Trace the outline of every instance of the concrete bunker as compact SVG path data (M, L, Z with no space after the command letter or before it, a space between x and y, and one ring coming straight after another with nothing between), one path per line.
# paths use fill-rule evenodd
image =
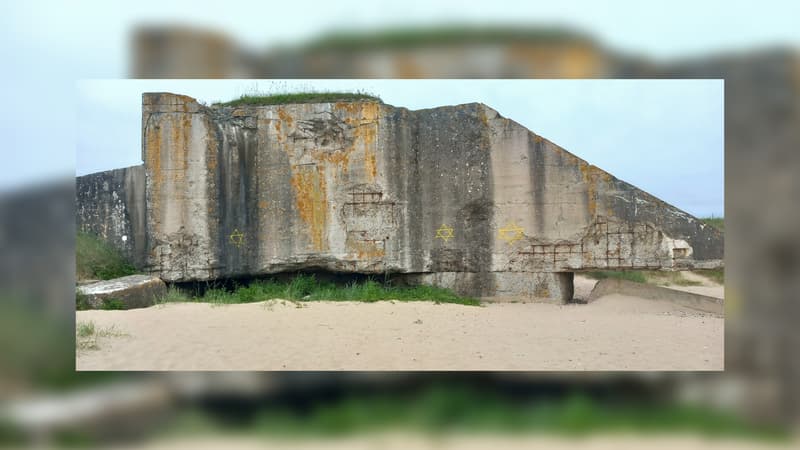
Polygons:
M77 177L78 228L95 233L125 250L140 269L172 283L259 276L301 270L319 270L343 274L390 275L409 283L427 283L454 289L461 294L484 297L511 297L560 302L572 299L574 271L593 270L681 270L722 267L723 236L713 227L584 161L483 104L476 103L414 111L373 101L247 106L205 106L190 97L167 93L144 93L142 99L142 166ZM112 179L111 190L97 188Z

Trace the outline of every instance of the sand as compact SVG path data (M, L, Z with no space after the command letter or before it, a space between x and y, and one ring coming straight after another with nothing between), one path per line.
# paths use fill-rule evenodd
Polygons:
M202 303L176 303L125 311L77 311L77 323L93 321L98 330L114 330L96 338L97 349L78 349L76 360L77 370L723 370L724 319L676 307L668 302L658 302L611 294L589 304L494 303L479 307L427 302L294 302L275 300L258 303L216 306ZM591 289L589 281L577 280L576 293Z

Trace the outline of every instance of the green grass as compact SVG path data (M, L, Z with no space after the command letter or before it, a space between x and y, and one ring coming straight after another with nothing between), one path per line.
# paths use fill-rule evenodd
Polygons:
M76 323L76 351L87 350L95 350L99 349L97 342L97 336L95 324L92 321L88 322Z
M534 433L575 436L621 432L645 433L686 432L712 437L732 437L765 440L786 440L790 435L783 429L749 423L732 415L714 411L671 404L627 400L601 401L577 392L550 399L533 399L499 393L489 387L479 388L466 386L456 383L441 383L418 390L400 393L357 393L334 399L315 401L301 411L289 405L272 405L263 407L246 420L224 422L197 410L185 414L173 423L167 434L236 431L268 436L336 436L397 429L430 433L453 432L495 432L519 434Z
M88 337L94 335L96 330L95 325L92 321L87 323L78 323L76 326L76 333L78 337Z
M724 231L724 218L722 217L712 217L714 216L706 218L701 218L702 221L716 228L720 231Z
M710 279L719 284L724 284L724 267L719 269L715 269L701 270L696 271L697 273L706 277Z
M101 305L101 309L106 310L122 310L126 309L124 304L121 300L114 298L103 298Z
M438 303L450 303L475 306L481 305L478 299L460 296L447 289L424 285L407 287L393 286L370 279L363 282L354 282L344 285L318 280L314 275L298 275L289 281L261 280L230 290L219 288L207 289L203 296L191 297L174 287L170 288L160 303L188 301L206 302L216 304L224 304L247 303L275 299L298 301L350 301L373 302L384 300L411 301L430 301Z
M126 336L126 334L119 331L113 326L106 328L97 328L93 321L76 323L75 331L76 335L76 350L97 350L100 348L98 344L98 338L109 337L115 337Z
M189 302L193 299L184 291L174 286L168 286L166 293L164 296L157 300L158 304L170 303L181 302Z
M599 280L609 278L620 279L642 283L648 282L643 272L644 271L593 271L582 273L587 277Z
M114 298L106 298L101 301L100 309L107 310L125 310L125 304L121 300ZM76 310L80 311L93 309L89 303L87 297L79 292L76 292Z
M134 274L136 270L130 262L117 250L96 236L87 233L79 232L76 238L76 275L78 280L88 280L93 279L106 280Z
M239 106L252 105L256 106L286 104L313 103L353 102L358 101L376 102L383 103L379 97L363 92L298 92L296 93L256 94L250 94L242 95L237 99L225 102L214 103L215 106Z
M583 275L597 280L609 278L621 279L641 283L647 283L661 285L694 286L702 285L702 283L697 281L686 279L680 272L676 271L639 270L641 271L596 271L583 273ZM703 271L699 273L715 280L714 275L709 273L710 271Z
M699 286L703 283L696 281L687 279L678 271L645 271L644 275L647 281L653 284L666 285L689 286Z
M86 295L79 293L81 292L76 292L76 310L80 311L84 310L88 310L92 308L88 302L88 299Z

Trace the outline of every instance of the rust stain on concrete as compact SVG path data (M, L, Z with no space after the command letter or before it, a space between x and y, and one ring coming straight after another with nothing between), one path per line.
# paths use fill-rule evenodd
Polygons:
M338 109L346 111L347 115L352 118L356 126L354 132L355 141L353 145L361 148L363 152L363 158L364 170L369 182L373 182L377 175L376 137L377 137L380 104L375 102L365 102L355 103L341 102L334 105Z
M326 162L335 165L345 173L348 171L350 153L352 152L352 148L337 150L332 152L328 152L320 150L316 150L313 154L314 159L319 162Z
M587 206L590 217L596 218L597 213L597 195L599 184L603 183L607 184L611 182L612 178L610 174L597 167L582 161L578 165L579 169L581 172L583 180L587 187ZM606 208L605 214L610 217L613 212L610 208Z
M208 170L209 176L213 177L218 165L218 150L216 138L212 130L214 129L213 124L209 123L208 119L204 119L206 127L206 134L205 138L208 145L205 153L205 157Z
M286 123L289 128L293 127L293 125L294 119L286 112L284 108L278 108L278 115L281 120L281 121L286 122Z
M376 155L373 148L373 151L365 151L366 155L365 156L365 170L371 182L376 178L377 174L377 168Z
M380 259L385 256L385 250L382 245L378 245L378 243L383 241L354 240L356 241L348 241L348 250L354 253L359 260L365 260Z
M151 211L160 211L161 205L162 178L163 174L161 159L161 142L160 129L151 126L146 129L145 143L147 151L145 154L145 159L146 171L149 171L145 177L149 180L147 188L150 192L148 202L145 207ZM155 259L155 247L150 249L150 257Z
M324 175L324 169L318 166L301 165L293 167L291 182L294 189L296 206L301 218L308 227L310 239L315 250L322 251L329 247L325 235L327 223L327 200L326 183Z

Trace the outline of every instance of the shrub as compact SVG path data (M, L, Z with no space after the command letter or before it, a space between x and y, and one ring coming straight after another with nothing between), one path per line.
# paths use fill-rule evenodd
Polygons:
M104 310L122 310L126 309L124 304L121 300L114 298L106 298L102 300L101 307Z
M76 275L79 280L84 279L95 279L106 280L134 274L136 273L135 268L125 258L120 252L96 236L87 233L79 232L76 238Z

